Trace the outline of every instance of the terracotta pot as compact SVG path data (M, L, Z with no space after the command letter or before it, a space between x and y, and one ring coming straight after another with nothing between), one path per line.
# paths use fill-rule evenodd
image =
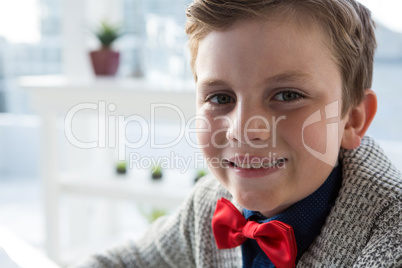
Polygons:
M93 69L96 75L101 76L113 76L116 74L119 64L120 53L107 48L102 48L102 49L95 51L90 52L91 61L92 63Z

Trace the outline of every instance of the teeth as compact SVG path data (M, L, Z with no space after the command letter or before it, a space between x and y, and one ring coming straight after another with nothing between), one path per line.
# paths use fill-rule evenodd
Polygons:
M263 162L263 167L266 168L268 168L273 166L277 163L275 162L265 162L264 164Z
M251 164L252 168L260 168L262 165L262 163L253 163Z
M234 164L235 167L239 167L245 169L249 169L253 168L255 169L263 167L264 168L270 168L280 164L284 162L286 160L284 159L279 159L276 161L270 162L256 163L246 164L248 163L240 164Z
M239 164L241 165L237 165L244 169L250 169L251 167L251 165L247 164Z

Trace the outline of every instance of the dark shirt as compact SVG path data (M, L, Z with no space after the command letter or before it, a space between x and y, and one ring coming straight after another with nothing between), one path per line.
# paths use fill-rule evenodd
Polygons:
M262 223L274 220L278 220L293 226L297 247L297 254L296 263L309 246L318 235L333 205L338 194L342 181L342 167L339 165L333 169L333 170L327 179L317 190L307 197L294 204L281 213L268 219L256 211L251 211L244 208L243 213L246 219ZM266 255L260 248L254 239L247 239L242 245L243 267L248 268L271 267L275 267Z

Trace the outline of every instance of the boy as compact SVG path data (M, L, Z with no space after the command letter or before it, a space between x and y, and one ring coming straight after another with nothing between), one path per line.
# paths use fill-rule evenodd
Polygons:
M376 113L376 94L370 89L375 45L373 25L369 10L353 0L234 0L196 0L187 10L188 21L186 26L192 58L191 64L197 85L198 139L213 177L205 178L198 183L190 197L175 215L156 221L141 240L94 257L78 267L294 267L402 267L401 216L401 174L392 165L372 138L363 137Z

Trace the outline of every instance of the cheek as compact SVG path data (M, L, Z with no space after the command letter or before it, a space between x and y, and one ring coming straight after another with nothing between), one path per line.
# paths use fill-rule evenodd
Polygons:
M200 149L208 166L211 173L218 179L223 177L222 174L222 170L218 167L220 167L220 161L222 157L222 149L220 149L215 146L214 147L215 141L212 139L214 139L211 134L215 132L211 128L211 131L205 132L198 132L197 135L200 146ZM224 182L220 180L223 185L225 185L225 183Z
M197 130L196 137L197 135L198 144L201 149L210 147L210 141L211 131L207 129L200 127L197 126Z
M303 139L302 134L303 124L305 120L306 116L302 116L299 114L290 114L292 115L287 115L286 119L279 122L275 129L276 133L275 133L277 137L279 137L284 140L284 142L290 146L295 149L303 146ZM304 138L306 139L306 133L304 133ZM315 140L309 137L308 139ZM310 132L309 134L307 136L310 136Z
M287 143L291 144L295 148L304 148L304 152L306 147L321 153L325 153L327 144L327 123L325 119L317 121L311 119L311 117L318 109L311 108L307 110L301 111L288 115L286 119L279 123L278 128L281 132L283 138L284 137Z
M303 113L289 115L287 118L279 123L277 129L277 136L286 144L288 145L295 154L294 157L301 160L302 159L307 160L314 156L306 148L316 151L321 154L325 154L326 150L326 126L325 122L317 122L310 125L303 126L310 114L311 113L307 112Z
M210 138L212 131L212 126L210 117L206 116L204 112L198 108L197 119L195 122L196 130L196 134L198 142L201 148L206 147L204 146L209 146L210 142Z
M327 128L326 124L321 122L317 122L304 128L305 129L300 129L300 133L304 132L303 133L303 137L300 137L300 143L301 141L304 146L307 146L312 149L316 151L324 154L326 151L327 140L326 138L327 132Z
M300 133L303 133L303 136L299 139L301 143L300 146L300 152L306 156L306 158L312 158L321 162L329 165L334 166L338 157L340 145L340 141L342 136L342 132L341 130L343 126L342 122L334 120L330 121L322 120L301 128Z
M200 149L204 156L207 160L212 158L216 156L217 155L217 151L215 147L213 145L212 138L214 131L214 127L211 123L210 125L210 120L206 120L204 119L203 121L197 120L196 124L197 132L197 138L199 146Z
M201 148L206 147L216 147L217 145L221 146L227 144L226 132L227 134L228 125L227 120L223 119L214 120L211 116L201 115L199 120L196 121L197 137L199 143Z

